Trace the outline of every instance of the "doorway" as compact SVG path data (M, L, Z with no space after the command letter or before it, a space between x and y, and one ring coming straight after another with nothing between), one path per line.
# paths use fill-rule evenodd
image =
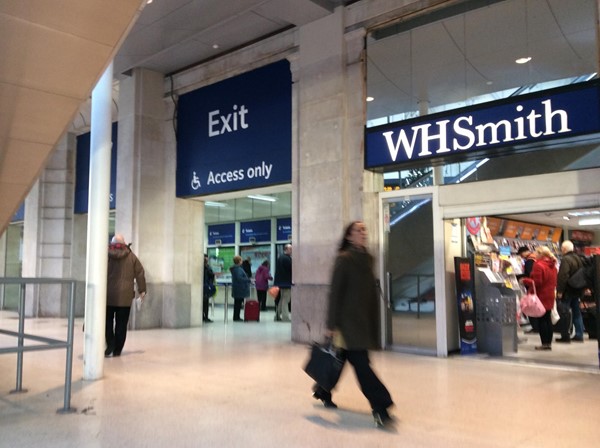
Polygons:
M570 240L574 243L575 251L581 255L595 254L600 247L598 236L600 225L590 224L589 216L600 215L598 208L585 208L580 208L515 214L499 213L461 219L462 240L466 241L462 255L473 259L475 264L475 278L479 272L497 273L505 285L513 284L509 288L517 292L516 296L521 297L523 291L517 280L523 273L524 260L518 254L521 248L527 248L534 253L536 247L547 246L560 263L562 256L560 248L562 240ZM561 344L553 341L560 336L561 324L554 325L552 351L538 351L534 348L541 344L539 334L527 317L519 314L517 321L512 323L504 319L502 324L515 325L514 349L507 341L503 341L501 353L490 354L511 361L598 370L597 352L598 348L596 325L596 303L591 290L582 291L580 308L584 318L584 343ZM488 240L484 242L485 234L474 228L472 222L473 218L483 222L480 229L487 228L489 233ZM485 335L478 331L478 349L481 354L487 353L482 343L481 337ZM476 308L486 303L488 297L480 296L476 298ZM477 324L490 322L487 316L481 314ZM486 258L495 262L486 266ZM567 314L565 318L572 322L571 317Z
M386 307L382 314L384 332L382 345L393 350L430 354L435 354L437 346L436 315L436 289L435 274L433 194L421 191L388 197L382 197L383 232L382 239L382 266Z

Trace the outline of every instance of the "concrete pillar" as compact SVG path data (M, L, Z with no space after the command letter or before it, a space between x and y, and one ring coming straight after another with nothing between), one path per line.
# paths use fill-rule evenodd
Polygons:
M299 34L299 55L292 63L294 111L292 192L293 224L293 259L295 287L292 294L292 340L299 342L307 342L321 338L323 334L330 277L337 246L344 228L351 220L363 219L371 231L373 249L377 247L377 192L381 179L363 170L363 132L365 120L365 96L363 52L364 30L357 30L344 35L344 9L338 7L333 15L301 27Z
M75 136L67 133L57 144L50 156L47 164L39 179L29 192L25 202L23 253L23 265L22 276L29 277L66 278L71 277L71 249L73 206ZM69 287L57 285L29 285L26 290L26 316L46 317L66 317L68 310L68 300ZM83 311L83 301L79 301L76 308L81 316Z
M23 230L22 269L21 276L26 277L38 277L40 274L40 256L39 258L40 246L39 241L41 230L41 185L41 181L38 179L29 192L25 200L25 206ZM39 286L27 286L26 293L25 314L29 317L37 317L39 306Z
M112 123L112 96L113 68L112 61L92 91L92 115L91 128L88 213L89 217L87 237L86 290L84 348L84 366L83 379L88 380L96 380L102 378L103 372L105 341L105 329L108 253L107 255L110 182L111 173Z
M132 71L131 76L120 82L116 215L116 231L123 234L144 266L147 280L148 295L143 307L138 311L132 308L131 328L167 327L172 328L200 325L202 300L201 281L202 272L203 208L199 201L175 199L176 144L173 125L174 106L169 96L164 95L164 75L149 70L138 68Z

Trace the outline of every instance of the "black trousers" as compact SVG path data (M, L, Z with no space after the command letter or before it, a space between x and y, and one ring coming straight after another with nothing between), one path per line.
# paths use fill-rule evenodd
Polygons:
M121 354L123 348L125 343L127 332L127 328L130 312L130 307L125 307L107 306L106 319L105 336L107 348L107 352L112 353L117 356Z
M265 290L258 290L257 288L257 298L259 302L260 306L260 310L265 311L266 309L267 291Z
M241 320L240 315L240 314L244 300L244 298L234 298L233 321L237 321Z
M390 393L371 368L368 350L345 350L341 349L340 354L341 358L350 363L353 367L361 390L363 394L368 400L373 411L382 412L392 405L393 403ZM322 397L327 397L331 398L331 394L323 389L318 387L314 390L319 392Z
M203 308L202 312L203 316L203 320L205 321L208 319L209 303L209 296L203 296Z
M553 325L551 319L551 309L538 319L540 339L543 345L552 345L553 329Z

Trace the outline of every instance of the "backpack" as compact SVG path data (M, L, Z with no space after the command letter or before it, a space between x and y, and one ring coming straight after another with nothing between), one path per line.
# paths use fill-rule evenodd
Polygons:
M582 266L573 273L567 281L567 284L572 288L579 290L590 288L593 288L593 269L594 271L593 261L592 257L580 257L582 262Z

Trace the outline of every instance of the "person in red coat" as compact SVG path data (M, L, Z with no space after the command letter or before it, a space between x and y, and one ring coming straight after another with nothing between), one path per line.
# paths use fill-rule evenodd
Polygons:
M544 246L540 246L535 250L536 257L536 261L533 267L529 278L523 278L522 283L530 289L532 284L535 284L536 293L547 312L539 318L539 331L541 342L541 346L536 346L535 350L551 350L553 331L553 327L551 319L551 313L555 303L557 279L557 260L548 247Z

